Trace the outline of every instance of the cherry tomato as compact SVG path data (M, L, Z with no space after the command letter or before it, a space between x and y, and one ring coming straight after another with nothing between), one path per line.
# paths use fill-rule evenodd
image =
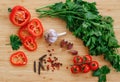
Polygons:
M28 30L29 33L35 37L41 37L43 34L43 28L42 23L38 20L40 19L32 19L28 24L27 26Z
M30 51L33 51L37 49L37 45L34 38L32 37L26 37L24 41L23 42L24 47Z
M81 67L81 71L84 73L88 73L90 70L90 68L88 64L82 64Z
M73 65L71 68L71 72L74 74L80 73L80 67L77 65Z
M97 61L92 61L89 66L90 66L90 69L94 71L98 69L99 67L99 65Z
M88 64L92 61L92 57L89 55L85 55L83 58L83 62Z
M82 57L78 56L74 56L73 61L75 65L81 65L83 61Z
M15 25L17 26L21 26L19 27L23 26L28 23L31 17L31 16L28 10L26 9L22 6L15 6L12 10L9 16L10 21Z
M27 58L25 54L23 53L25 52L19 51L15 53L14 53L10 56L10 60L11 64L18 66L26 65L27 63Z
M27 37L29 36L33 36L28 32L27 27L27 25L26 25L22 27L21 27L18 32L19 37L23 40Z

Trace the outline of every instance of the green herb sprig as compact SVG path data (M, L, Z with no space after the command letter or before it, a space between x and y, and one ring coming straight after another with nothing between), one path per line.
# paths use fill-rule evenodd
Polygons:
M13 50L18 50L22 44L22 43L20 39L17 35L11 35L10 38L10 45L11 45Z
M105 65L103 66L97 70L93 72L93 74L92 75L99 78L98 82L106 82L106 74L110 73L110 69Z
M52 5L37 9L36 10L40 16L41 17L49 16L53 17L57 17L63 19L67 24L67 26L66 26L73 34L75 36L78 38L83 40L85 47L86 45L89 49L89 53L92 55L104 55L104 58L109 61L114 68L118 71L120 71L120 56L117 51L117 50L120 46L114 34L113 27L113 19L109 16L104 16L100 15L98 9L96 7L96 3L94 2L91 3L86 1L80 0L66 0L66 2L65 3L61 2L56 3Z

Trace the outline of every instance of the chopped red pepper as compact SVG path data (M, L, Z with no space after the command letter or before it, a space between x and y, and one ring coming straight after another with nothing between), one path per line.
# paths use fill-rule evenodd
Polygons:
M27 58L25 54L23 53L25 52L19 51L15 53L14 53L10 56L10 60L11 64L18 66L26 65L27 63Z
M43 27L40 21L38 20L40 19L32 19L28 24L27 26L29 33L35 37L41 37L43 34Z
M28 32L27 27L27 25L26 25L22 27L21 27L18 32L19 37L23 40L27 37L32 35Z
M30 51L33 51L37 49L37 45L34 38L32 37L26 37L24 41L23 42L24 47Z
M30 12L22 6L15 6L12 10L9 16L10 21L15 25L18 26L23 26L28 23L31 17Z

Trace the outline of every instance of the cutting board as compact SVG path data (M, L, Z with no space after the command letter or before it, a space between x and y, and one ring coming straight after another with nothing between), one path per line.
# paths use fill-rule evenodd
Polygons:
M46 42L44 39L44 37L40 38L37 39L37 43L38 47L36 51L31 52L27 50L22 46L19 50L15 51L13 51L10 45L6 45L10 43L9 38L10 35L13 34L17 34L19 27L14 26L9 20L9 13L7 9L10 7L14 7L16 5L21 5L28 9L30 11L31 15L31 19L34 18L38 17L38 16L35 11L36 8L39 8L53 3L62 1L65 2L65 0L1 0L0 3L0 82L98 82L98 78L91 75L92 74L92 70L88 73L72 74L69 69L71 64L72 64L72 60L73 56L70 54L69 54L67 50L60 48L59 44L62 39L64 39L74 44L73 49L78 50L79 55L82 56L88 54L88 48L84 47L83 43L81 40L74 37L71 32L70 32L66 29L66 25L65 22L57 18L51 18L45 17L47 18L41 18L40 20L42 23L45 30L46 31L49 29L53 28L54 29L59 33L63 32L67 32L67 35L58 38L58 39L55 43L50 46ZM114 29L116 37L119 43L120 43L120 4L119 0L86 0L90 2L96 1L95 2L97 3L97 7L102 15L104 16L108 15L114 18ZM50 70L48 71L41 71L41 72L40 76L37 72L35 73L34 74L33 67L33 61L38 61L38 58L45 54L48 54L48 50L52 50L50 49L54 49L54 53L53 56L58 57L58 61L59 61L63 64L60 68L59 70L55 70L54 72ZM93 56L93 60L95 60L99 62L100 67L104 65L106 65L110 67L111 71L111 73L107 75L107 82L111 82L115 81L116 82L120 82L120 73L115 71L112 67L109 62L104 60L103 56ZM28 59L28 62L26 66L17 67L12 65L11 64L9 60L10 57L10 55L18 51L23 51L26 55ZM68 69L65 68L68 67Z

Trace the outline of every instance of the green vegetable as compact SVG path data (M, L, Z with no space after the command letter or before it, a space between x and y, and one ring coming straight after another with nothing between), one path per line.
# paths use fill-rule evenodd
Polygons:
M105 65L106 66L103 66L97 70L93 72L93 76L95 76L99 78L98 82L106 82L106 74L110 73L110 69Z
M11 45L13 50L18 50L22 44L22 43L20 39L17 35L11 35L10 38L10 45Z
M49 16L54 17L58 17L64 20L67 24L67 26L66 27L78 38L83 40L85 47L86 45L89 49L89 53L92 55L104 55L104 58L109 61L114 68L118 71L120 71L120 56L117 51L117 47L118 49L120 46L114 34L113 27L113 19L109 16L104 16L100 15L97 8L96 7L96 3L94 2L91 3L86 1L78 0L66 0L66 2L65 3L61 2L56 3L52 5L47 6L42 8L36 9L36 11L40 16L41 17Z

